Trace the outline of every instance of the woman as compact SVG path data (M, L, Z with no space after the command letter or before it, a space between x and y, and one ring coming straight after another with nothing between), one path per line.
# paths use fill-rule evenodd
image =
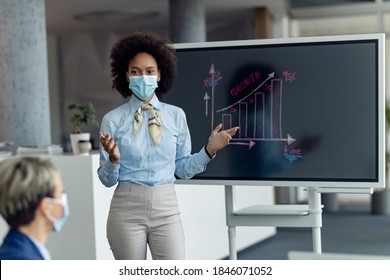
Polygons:
M64 194L64 187L59 173L50 160L30 157L17 157L3 160L0 164L0 213L9 225L10 229L7 234L0 248L0 260L39 260L50 259L50 255L45 245L50 231L60 231L69 214L66 194Z
M222 124L218 125L211 134L206 145L197 153L191 155L191 141L184 111L180 108L160 101L172 87L177 73L177 59L169 41L152 34L145 34L137 32L121 39L114 45L111 54L112 87L124 97L130 97L128 102L106 114L103 118L101 126L100 166L97 172L101 181L107 188L118 184L112 199L107 224L107 237L115 259L146 259L147 245L149 246L153 259L184 259L184 236L174 187L175 175L182 179L189 179L198 173L205 171L207 164L215 156L217 151L225 147L239 127L221 131Z

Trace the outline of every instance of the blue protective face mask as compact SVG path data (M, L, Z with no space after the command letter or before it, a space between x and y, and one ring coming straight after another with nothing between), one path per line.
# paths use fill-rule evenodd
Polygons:
M63 214L61 218L57 219L50 215L47 216L49 220L53 222L53 227L56 232L59 232L62 228L66 221L69 215L69 207L66 194L63 194L61 198L59 199L52 198L48 197L45 199L49 199L51 202L61 204L63 207Z
M129 86L129 87L137 97L143 101L144 101L150 98L153 94L155 90L158 86L157 81L157 75L149 75L145 76L129 76L130 81Z

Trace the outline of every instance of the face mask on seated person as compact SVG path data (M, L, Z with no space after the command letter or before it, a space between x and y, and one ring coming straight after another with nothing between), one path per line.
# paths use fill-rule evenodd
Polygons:
M59 199L48 197L46 197L50 202L60 204L63 206L63 214L61 218L57 219L52 216L48 214L47 217L49 220L53 222L53 227L56 232L59 232L62 228L66 221L69 215L69 206L67 200L67 195L65 194L64 193L60 199Z
M158 87L157 80L157 75L146 75L144 76L129 76L130 81L129 86L129 87L136 96L143 101L149 99L152 95L157 87Z

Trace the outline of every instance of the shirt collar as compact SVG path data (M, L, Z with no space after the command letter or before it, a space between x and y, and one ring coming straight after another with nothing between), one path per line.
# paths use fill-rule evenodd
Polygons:
M129 105L132 113L133 113L144 103L141 101L133 95L132 95L129 100ZM161 103L155 93L153 97L149 102L149 104L153 105L154 108L159 109L160 109L161 105Z
M31 236L27 236L35 245L38 249L45 260L51 260L51 256L47 248L41 243L36 239Z
M149 102L149 104L153 105L154 108L159 109L160 109L161 105L161 103L155 93L153 97Z

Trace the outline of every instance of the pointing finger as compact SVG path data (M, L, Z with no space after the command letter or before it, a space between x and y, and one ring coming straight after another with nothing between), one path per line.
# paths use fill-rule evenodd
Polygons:
M240 127L235 127L228 129L227 132L229 135L234 136L236 132L239 128Z

